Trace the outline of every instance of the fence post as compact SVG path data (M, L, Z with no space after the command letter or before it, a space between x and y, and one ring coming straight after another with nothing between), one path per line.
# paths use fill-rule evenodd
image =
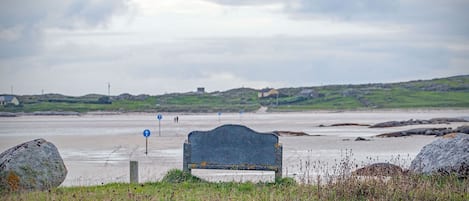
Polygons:
M130 183L138 183L138 161L130 161Z
M191 173L191 169L189 168L189 164L191 161L190 162L191 156L191 148L189 143L187 141L183 146L183 171L186 172Z
M275 163L277 167L277 170L275 172L275 180L278 180L282 178L282 166L283 154L283 148L282 144L278 143L276 146L275 155Z

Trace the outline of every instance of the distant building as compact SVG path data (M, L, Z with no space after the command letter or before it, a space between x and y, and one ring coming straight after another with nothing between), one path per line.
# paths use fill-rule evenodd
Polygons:
M3 95L5 96L0 96L0 105L9 105L7 104L19 105L20 103L18 99L14 96L8 95Z
M205 94L205 88L203 87L198 87L197 89L197 93L203 94L204 92Z
M274 97L275 96L279 95L279 91L275 89L271 88L267 88L260 90L258 93L258 98Z
M318 94L315 90L311 89L304 89L302 90L301 90L299 94L298 95L298 96L308 98L313 98L318 96Z

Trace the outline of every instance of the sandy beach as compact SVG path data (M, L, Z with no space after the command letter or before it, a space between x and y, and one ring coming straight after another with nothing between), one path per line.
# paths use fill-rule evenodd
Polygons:
M469 110L389 110L385 111L310 112L286 113L240 113L222 114L219 118L218 114L164 114L161 123L161 136L159 136L156 114L139 113L114 115L48 116L24 116L9 118L0 118L0 150L3 151L20 143L38 138L43 138L54 143L60 152L69 171L63 186L91 185L114 182L127 182L129 178L129 160L139 160L140 182L159 180L169 169L182 168L182 146L189 132L196 130L209 130L224 124L240 124L245 125L259 132L286 131L300 131L313 136L281 136L280 140L284 147L283 166L283 175L306 181L315 179L317 175L328 171L332 173L336 165L346 158L359 166L377 162L391 162L407 167L415 156L423 146L436 139L432 136L416 136L396 138L377 138L372 136L384 133L414 128L437 127L450 127L455 128L465 123L421 125L387 128L370 128L362 126L320 127L318 125L328 125L336 123L351 123L372 124L384 121L418 119L426 119L444 117L469 117ZM194 170L193 174L212 181L249 180L273 180L273 172ZM149 154L145 155L145 140L142 134L144 129L150 129L152 133L149 139ZM365 137L371 141L353 141L357 137ZM172 122L175 115L179 116L179 123Z

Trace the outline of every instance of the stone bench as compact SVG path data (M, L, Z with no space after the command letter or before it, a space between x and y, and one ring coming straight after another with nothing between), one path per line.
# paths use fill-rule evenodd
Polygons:
M275 178L278 179L282 177L282 146L279 142L278 136L273 133L258 133L244 126L238 125L224 125L209 131L194 131L189 134L187 140L184 144L183 165L183 171L189 172L193 169L215 169L238 170L248 170L275 171Z

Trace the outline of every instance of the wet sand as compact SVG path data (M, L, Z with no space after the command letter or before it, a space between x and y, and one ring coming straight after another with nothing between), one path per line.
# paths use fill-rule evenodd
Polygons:
M155 114L88 115L78 116L24 116L12 118L0 118L0 150L3 151L22 142L38 138L43 138L54 143L58 148L68 169L68 176L62 185L68 186L85 185L92 185L113 182L127 182L129 178L129 160L138 160L140 181L158 181L169 169L182 168L182 145L188 133L194 130L209 130L224 124L240 124L245 125L259 132L270 132L275 130L290 131L299 131L318 136L281 136L280 140L284 147L283 174L304 182L316 179L317 175L332 174L343 160L347 160L354 168L376 162L393 162L406 168L421 148L437 138L430 136L416 136L397 138L376 138L371 136L383 133L423 127L456 127L465 124L460 123L429 125L419 125L390 128L371 128L359 126L327 127L319 127L319 125L328 125L336 123L349 123L372 124L385 121L416 119L426 119L442 117L468 117L469 110L390 110L388 111L319 112L289 113L266 113L222 114L219 121L218 114L165 114L161 123L161 136L158 135L158 122ZM201 170L194 170L193 174L212 181L252 180L271 181L274 176L273 172ZM145 155L145 140L142 134L144 129L149 129L153 132L149 138L149 154ZM358 136L371 139L371 141L353 141ZM172 118L179 115L179 123L174 123Z

